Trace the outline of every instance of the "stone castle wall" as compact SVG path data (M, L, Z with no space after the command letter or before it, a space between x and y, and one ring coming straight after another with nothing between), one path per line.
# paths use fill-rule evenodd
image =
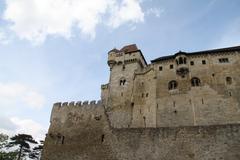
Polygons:
M124 54L122 54L115 59L116 63L111 66L110 79L107 90L102 90L102 96L106 101L105 105L109 110L110 120L113 127L117 128L160 127L183 126L188 126L225 124L240 123L240 56L239 52L227 52L211 54L193 55L179 54L172 58L155 62L144 67L137 62L143 62L140 52L128 53L128 58L132 57L138 60L128 63L124 63ZM186 57L186 64L175 64L179 57ZM192 86L191 81L194 77L198 78L200 82L199 86ZM188 73L182 76L177 73L180 68L188 69ZM176 81L177 85L176 89L169 90L169 82ZM126 79L126 85L119 85L121 79ZM228 59L227 63L220 63L218 59ZM227 76L231 78L231 84L227 84L226 80Z
M60 103L55 103L53 107L50 122L51 122L44 146L43 156L42 160L146 160L240 160L240 154L240 51L229 51L211 54L188 54L180 52L170 58L164 58L147 65L140 50L134 49L130 47L131 52L116 50L109 51L108 64L110 68L110 78L108 83L101 86L101 101ZM192 82L193 77L199 79L198 85L194 86ZM184 64L178 64L181 58L186 58ZM176 86L169 86L170 81L176 81ZM220 63L220 59L225 59L224 63ZM227 81L227 77L230 77L230 81Z
M102 105L101 101L94 101L88 102L90 101L85 101L83 102L73 102L67 103L69 102L59 103L55 103L53 107L50 122L49 133L52 133L58 135L58 133L61 135L73 134L75 132L71 133L71 129L77 129L81 130L83 129L85 130L89 128L90 129L99 127L100 129L105 128L102 126L98 126L98 123L95 122L101 122L102 115L104 111Z
M238 124L203 126L173 127L151 128L114 128L110 126L110 122L103 105L99 104L83 105L66 105L66 102L65 105L55 104L54 109L59 116L52 114L51 125L45 141L42 159L45 160L124 160L195 160L204 160L208 159L213 160L238 160L240 157L240 125Z
M194 61L194 66L188 63L189 73L183 79L181 76L177 76L175 68L177 67L173 60L155 64L155 69L157 73L157 102L158 106L157 113L157 126L159 127L170 126L203 125L235 123L240 123L240 103L239 99L240 79L239 74L240 76L240 58L239 53L228 52L214 55L205 55L191 56L186 60L189 62ZM168 83L172 80L176 80L178 84L177 90L168 90ZM194 77L198 77L201 82L200 86L196 87L191 86L191 79ZM219 58L228 58L229 62L227 63L219 63ZM232 77L232 83L227 85L226 77ZM157 70L160 66L164 67L162 71ZM174 65L173 69L168 68L172 64ZM204 59L207 64L201 64Z

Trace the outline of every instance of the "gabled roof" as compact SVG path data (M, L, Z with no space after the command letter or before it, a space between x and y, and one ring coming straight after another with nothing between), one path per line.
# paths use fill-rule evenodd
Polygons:
M176 57L176 56L180 54L191 55L195 55L208 54L212 54L224 52L227 52L240 51L240 46L236 46L232 47L223 48L215 49L201 51L193 52L184 52L180 51L173 55L165 56L157 58L153 60L151 60L151 64L152 63L164 60L172 59Z

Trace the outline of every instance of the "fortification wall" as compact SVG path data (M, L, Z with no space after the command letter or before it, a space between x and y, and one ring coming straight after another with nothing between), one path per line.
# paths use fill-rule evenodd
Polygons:
M76 125L71 127L72 129L65 128L65 130L72 130L66 135L64 144L56 143L53 137L47 136L43 154L43 160L120 160L208 160L240 160L240 125L230 125L186 127L147 128L143 129L139 128L114 129L106 128L100 131L95 127L88 131L82 130L75 130L75 127L78 128ZM72 135L73 129L76 132Z
M104 128L103 125L105 126L106 125L103 120L104 109L102 105L101 101L95 102L97 101L90 101L92 102L86 101L82 102L78 101L80 102L73 102L55 103L52 110L50 123L50 127L48 132L50 135L53 133L61 134L62 136L67 135L71 135L75 134L80 130L86 130L94 128L95 129L100 129Z

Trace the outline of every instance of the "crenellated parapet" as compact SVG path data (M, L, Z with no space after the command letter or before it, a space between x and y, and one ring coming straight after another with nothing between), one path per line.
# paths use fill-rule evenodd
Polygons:
M76 101L66 102L58 102L54 103L53 107L60 107L58 108L63 107L85 107L94 105L98 106L102 104L101 100L95 101L97 100L94 100L90 101L80 101L74 102Z
M88 124L92 117L97 117L105 112L101 100L97 101L93 100L94 101L81 101L73 102L75 101L69 102L60 102L54 103L51 115L51 121L50 119L51 125L60 127L59 124L63 125L71 121L73 124L84 123Z

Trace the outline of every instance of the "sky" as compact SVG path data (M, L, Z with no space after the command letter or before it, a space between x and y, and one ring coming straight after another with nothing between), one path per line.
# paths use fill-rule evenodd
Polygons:
M0 0L0 132L12 135L18 133L25 133L33 135L37 139L43 139L48 130L51 111L54 102L63 102L91 100L100 100L100 85L109 82L109 69L107 65L107 52L114 48L121 48L125 45L136 44L142 51L148 63L153 59L175 53L181 50L187 52L240 45L240 0L234 0L146 0Z

